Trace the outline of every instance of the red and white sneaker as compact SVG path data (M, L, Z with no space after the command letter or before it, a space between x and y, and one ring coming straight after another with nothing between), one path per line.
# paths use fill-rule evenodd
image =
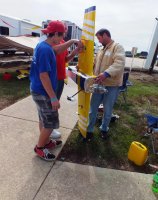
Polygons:
M45 145L45 148L50 149L56 149L54 148L58 147L62 146L62 141L60 140L53 140L51 139L49 143Z
M38 149L37 144L34 149L35 153L41 158L47 161L51 161L55 160L55 155L50 152L49 151L48 149L44 147L43 148L39 148Z

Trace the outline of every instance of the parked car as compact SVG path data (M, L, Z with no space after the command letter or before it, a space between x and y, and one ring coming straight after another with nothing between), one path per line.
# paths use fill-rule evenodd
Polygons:
M139 58L141 58L146 59L148 55L148 52L144 51L140 52Z
M132 51L125 51L125 56L128 57L133 57L133 56L131 52Z

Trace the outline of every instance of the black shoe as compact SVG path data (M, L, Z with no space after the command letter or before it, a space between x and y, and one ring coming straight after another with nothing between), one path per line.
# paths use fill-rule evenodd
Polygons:
M90 142L92 140L93 136L93 132L87 132L86 138L83 139L84 142Z
M115 116L112 116L110 122L111 123L115 122L117 119Z
M108 131L101 131L101 137L103 140L107 140L109 136L108 133Z
M119 116L115 114L116 115L112 114L110 122L114 122L119 119Z

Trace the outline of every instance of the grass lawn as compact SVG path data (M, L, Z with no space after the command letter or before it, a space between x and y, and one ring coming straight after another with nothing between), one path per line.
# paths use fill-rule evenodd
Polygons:
M158 80L144 80L146 79L139 80L139 74L136 79L133 75L130 79L134 85L128 88L127 104L125 104L121 95L119 97L114 109L114 113L120 116L120 117L117 121L110 124L110 136L108 140L104 141L100 138L99 133L99 127L100 123L98 120L95 127L94 135L94 139L89 143L84 143L81 136L77 126L73 130L64 147L58 158L60 160L77 163L94 165L94 166L111 168L132 171L136 171L146 173L154 173L155 170L149 166L149 163L157 165L158 161L158 155L153 155L152 148L150 138L143 137L146 130L146 120L144 115L148 113L154 114L158 116ZM149 150L149 158L147 163L143 166L139 167L128 161L127 155L130 145L134 141L138 141L145 145Z
M0 110L3 109L8 106L25 97L29 95L29 79L27 78L20 80L19 80L16 78L17 74L16 72L10 72L12 75L12 79L8 81L4 81L3 79L3 75L4 74L0 73Z

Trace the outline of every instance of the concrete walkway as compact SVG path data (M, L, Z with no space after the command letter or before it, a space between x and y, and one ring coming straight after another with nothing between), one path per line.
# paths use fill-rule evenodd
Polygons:
M58 161L54 162L47 162L42 160L35 155L33 151L34 145L36 144L39 132L38 131L38 121L36 109L31 97L28 97L5 109L0 112L0 162L0 199L3 200L78 200L147 200L157 200L151 190L152 179L152 175L129 172L81 165L73 163L61 162ZM73 95L77 90L77 86L69 79L69 85L65 87L61 102L60 117L61 124L60 125L60 130L62 133L62 138L65 143L77 121L77 95L74 102L67 101L66 97L69 95ZM57 156L61 150L61 148L54 152Z

